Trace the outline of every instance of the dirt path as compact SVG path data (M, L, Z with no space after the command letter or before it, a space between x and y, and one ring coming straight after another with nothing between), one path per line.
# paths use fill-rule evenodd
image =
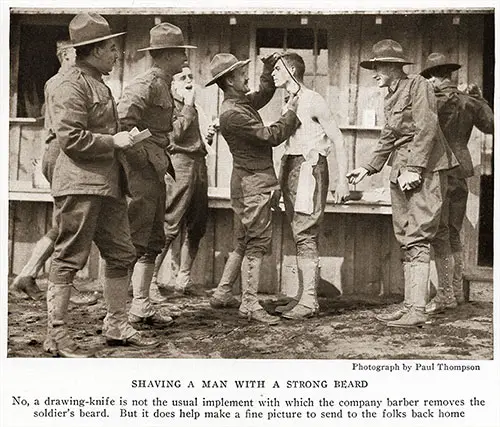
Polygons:
M237 310L212 310L207 302L211 291L199 289L196 296L171 297L162 310L175 308L182 312L173 325L163 329L150 329L145 331L146 335L159 337L163 344L155 350L141 350L119 347L107 347L101 334L102 320L106 314L102 297L94 307L70 307L69 325L75 338L84 347L98 348L97 357L166 358L244 358L269 359L493 359L493 309L491 284L475 285L471 291L471 303L464 305L444 316L433 319L431 323L419 329L406 329L388 328L374 319L374 313L393 310L395 302L376 298L355 299L351 298L320 299L321 313L319 317L303 321L282 321L276 326L268 326L252 323L238 317ZM9 328L8 357L47 357L42 348L46 325L46 304L9 296L9 308L8 323ZM276 305L276 300L267 296L262 303L271 312ZM98 289L97 282L83 283L79 285L86 289ZM46 285L42 279L39 284L43 289Z

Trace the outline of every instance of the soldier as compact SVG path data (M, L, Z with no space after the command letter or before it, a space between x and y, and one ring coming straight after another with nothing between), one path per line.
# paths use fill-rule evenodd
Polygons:
M283 313L283 317L290 319L301 319L312 316L318 312L317 289L319 282L319 261L318 246L319 229L323 218L329 185L329 175L327 157L333 144L335 149L338 168L338 180L333 200L339 204L348 198L349 192L347 178L347 154L343 137L329 108L322 96L316 92L305 87L303 81L305 65L302 57L295 53L284 53L276 63L272 74L276 87L284 87L289 94L297 93L298 99L297 115L302 124L285 143L285 150L282 160L281 186L287 217L291 226L296 247L299 284L298 295L286 305L277 307L276 311Z
M180 261L173 289L180 294L187 292L192 288L191 269L198 250L200 241L205 232L208 216L208 186L207 169L205 158L215 135L215 127L213 123L208 124L208 119L195 99L195 88L192 71L188 66L184 66L181 72L173 76L172 89L174 104L174 111L173 130L170 135L170 143L168 149L175 172L175 181L169 180L167 184L167 197L166 202L165 225L166 244L161 254L156 261L155 280L159 269L173 240L180 234L181 236Z
M50 258L54 250L54 242L57 237L58 231L57 224L54 224L52 228L36 243L30 258L14 281L11 286L11 290L15 292L23 292L31 298L37 300L43 297L43 293L38 287L35 280L46 261ZM56 45L56 54L61 66L56 74L47 81L44 88L45 99L48 99L52 90L58 86L66 72L72 68L75 62L75 49L70 45L70 41L58 41ZM47 132L46 149L43 156L42 165L43 174L49 183L51 183L55 163L60 151L60 148L52 129L50 116L44 104L43 108L45 116L44 125ZM70 298L70 302L80 305L94 305L97 301L97 294L93 292L81 292L73 285L73 291Z
M385 124L371 160L347 175L352 184L358 183L366 176L380 171L391 155L390 189L391 193L393 226L396 237L404 253L405 300L402 309L387 316L377 316L379 320L388 322L388 326L403 327L419 326L426 322L427 286L429 274L431 243L438 259L444 260L450 253L447 231L441 227L441 215L447 187L446 172L457 164L439 126L435 99L432 86L420 75L405 75L403 65L412 63L406 59L401 44L387 38L373 45L373 59L361 62L361 67L372 70L379 87L388 87L388 92L384 100ZM446 266L443 262L438 268L438 281L444 277Z
M427 305L426 312L430 314L441 312L464 302L462 283L463 268L462 249L460 233L466 210L468 194L467 178L473 176L473 166L471 156L467 146L474 125L483 132L493 134L494 117L493 112L478 90L472 91L468 94L458 90L456 84L452 83L452 72L459 69L460 65L449 60L443 53L431 53L428 58L424 67L420 74L427 79L433 86L437 101L437 108L440 125L451 149L459 162L459 166L449 171L447 196L443 212L447 221L452 257L448 262L455 267L449 269L451 277L442 282L438 281L437 294ZM437 266L440 261L436 260Z
M141 131L149 128L152 136L126 152L126 174L132 198L129 204L129 218L132 240L136 249L137 257L131 280L133 291L133 299L129 315L130 322L138 327L143 323L166 325L172 322L172 318L156 311L151 304L150 289L155 266L155 259L165 246L164 222L166 193L165 188L165 173L174 174L167 150L170 141L169 137L172 127L174 105L171 93L172 76L181 71L187 59L185 51L196 47L185 44L182 32L179 28L169 23L161 23L150 29L150 45L138 51L149 51L153 61L152 67L137 77L125 88L121 99L118 104L118 114L122 130L130 130L136 127ZM190 105L185 105L180 113L185 117L192 117L195 109Z
M220 53L213 58L210 65L212 78L205 86L217 83L224 93L224 100L221 108L220 121L220 131L228 143L233 159L233 169L231 179L231 203L237 220L236 227L237 247L228 259L219 285L210 301L211 307L218 308L236 306L236 302L231 293L231 282L237 274L241 263L242 291L242 300L238 314L249 319L269 324L277 324L280 318L270 315L260 306L257 295L262 257L270 248L272 234L271 219L271 206L273 202L273 192L279 189L272 158L272 147L280 144L292 134L301 123L295 113L297 105L297 96L291 97L281 118L269 126L265 126L257 110L267 104L273 96L275 88L271 74L277 56L274 55L264 59L264 68L261 76L259 91L249 94L247 65L250 60L240 61L232 54Z
M80 349L70 336L66 324L66 314L73 280L77 271L85 265L94 240L105 263L103 286L107 312L104 322L103 335L110 345L156 346L159 342L144 338L127 323L126 304L129 272L135 257L135 252L130 236L123 182L118 153L128 150L133 138L128 132L118 132L118 119L115 105L110 89L102 80L102 75L111 72L119 56L115 38L125 33L111 33L108 22L96 12L80 13L69 23L69 31L72 44L76 50L76 64L64 76L47 100L47 109L52 121L53 131L61 149L55 164L52 183L52 191L58 234L51 266L47 294L48 322L47 338L44 343L45 350L64 357L87 357L89 353Z

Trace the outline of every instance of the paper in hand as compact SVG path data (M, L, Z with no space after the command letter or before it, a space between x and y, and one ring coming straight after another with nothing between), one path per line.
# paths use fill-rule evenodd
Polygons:
M135 127L129 132L133 139L133 143L134 145L148 138L152 135L148 128L143 130L144 131L139 131L137 127Z
M403 181L401 180L402 176L400 175L397 179L398 184L399 186L402 191L406 191L408 189L405 183L401 182Z

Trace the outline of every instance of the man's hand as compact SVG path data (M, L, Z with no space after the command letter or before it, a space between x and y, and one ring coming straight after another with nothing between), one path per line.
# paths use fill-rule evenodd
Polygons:
M412 190L418 187L422 183L422 178L420 174L416 172L407 171L403 171L398 178L398 182L400 187L403 191L407 191Z
M274 211L281 212L281 208L279 204L280 203L281 195L281 191L279 190L275 190L272 195L271 198L271 207Z
M128 131L123 131L113 135L113 143L115 147L116 148L123 149L133 145L133 138Z
M335 191L333 195L334 199L334 203L338 204L346 202L349 198L350 191L349 190L347 181L343 179L340 179L336 187Z
M192 87L192 89L187 89L183 91L183 101L185 105L193 106L195 101L195 91Z
M286 105L286 110L289 110L295 112L297 111L298 102L299 98L297 95L291 95Z
M216 132L216 130L214 123L210 124L207 130L207 132L206 139L208 144L211 145Z
M263 63L264 63L265 67L272 70L277 61L280 57L281 56L279 53L275 52L265 57L262 57L260 58Z
M482 94L481 90L477 84L473 83L467 86L465 90L465 93L471 96L479 98L482 98Z
M361 167L360 167L353 170L346 175L347 179L350 184L357 184L363 180L368 173L368 169Z

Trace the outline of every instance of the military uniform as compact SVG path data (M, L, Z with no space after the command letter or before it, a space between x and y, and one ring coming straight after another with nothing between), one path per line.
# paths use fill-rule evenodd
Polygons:
M460 234L466 211L468 193L467 178L473 176L473 166L468 144L473 127L475 126L484 133L493 133L494 117L492 110L483 98L468 95L458 90L456 85L448 82L438 85L435 90L440 125L451 149L457 158L459 166L448 172L448 182L447 197L443 211L447 214L445 218L449 232L449 240L454 262L452 288L457 301L463 303L462 280L463 269L462 248Z
M201 239L205 233L208 216L208 185L207 168L205 160L207 153L200 128L199 115L196 107L185 105L182 100L174 95L174 108L173 129L170 135L170 142L168 149L175 172L175 180L167 179L167 192L165 216L165 232L166 240L162 256L157 259L158 268L173 241L180 233L182 237L180 261L175 287L179 291L185 291L191 284L190 273Z
M272 237L271 214L272 195L279 187L273 164L272 147L277 146L289 137L301 123L294 112L289 110L275 123L265 126L257 110L267 104L274 94L275 88L271 75L273 65L265 64L260 80L259 91L246 95L240 93L232 95L225 93L220 116L220 131L227 142L233 158L233 167L230 186L232 208L235 213L235 233L237 244L226 265L221 282L215 292L211 304L215 307L223 306L231 292L230 281L242 258L242 301L239 308L240 314L268 323L275 319L268 319L258 301L257 294L262 256L269 251Z
M156 65L135 78L124 90L118 105L118 113L121 130L130 130L136 126L139 130L149 129L152 136L127 151L125 166L128 184L131 195L128 211L132 240L136 249L138 259L132 278L132 286L141 281L137 269L147 269L147 275L152 274L156 257L162 250L165 244L164 219L166 194L165 189L165 173L173 174L167 150L169 135L172 129L173 101L170 89L172 78ZM143 318L152 316L155 312L149 300L149 282L148 292L141 296L135 291L130 313ZM146 278L146 282L151 280Z
M90 252L92 240L96 243L105 262L105 273L104 290L106 301L113 299L113 293L125 290L129 270L135 258L135 252L130 238L124 190L123 174L113 142L113 136L118 130L116 107L110 90L102 80L101 73L88 63L79 60L62 78L57 88L54 88L47 101L47 108L54 134L61 150L55 163L52 182L55 215L58 231L49 277L50 282L56 285L71 284L77 271L84 267ZM103 335L110 339L126 340L137 332L128 325L121 307L115 307L111 304L104 322Z

